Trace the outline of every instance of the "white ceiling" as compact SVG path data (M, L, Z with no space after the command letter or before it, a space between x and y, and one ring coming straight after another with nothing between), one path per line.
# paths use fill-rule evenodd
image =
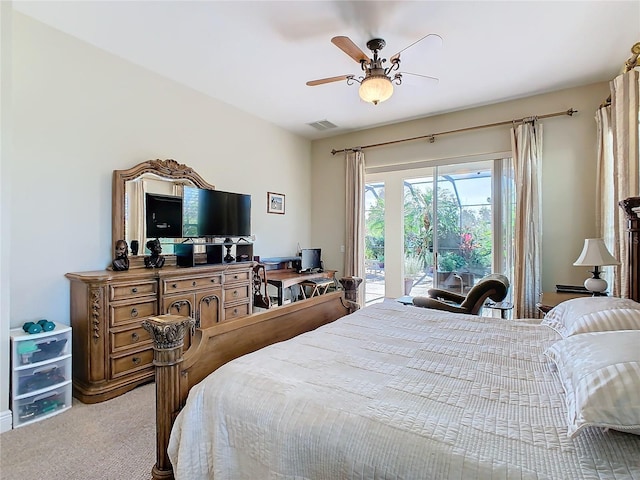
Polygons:
M13 1L14 9L116 55L239 108L312 140L348 131L472 107L612 79L630 56L630 47L640 40L640 1L347 1L67 1ZM367 54L366 41L378 36L388 43L380 55L387 58L432 32L443 38L442 45L426 40L403 51L400 71L439 77L437 84L407 76L389 100L376 106L360 101L356 86L348 86L344 81L311 87L304 85L309 80L348 74L362 75L359 65L329 41L333 36L346 35ZM326 119L339 127L321 133L306 124Z

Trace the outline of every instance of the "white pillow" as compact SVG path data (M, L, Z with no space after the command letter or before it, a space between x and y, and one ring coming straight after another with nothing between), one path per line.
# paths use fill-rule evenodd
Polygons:
M640 435L640 330L586 333L569 337L554 344L545 353L555 364L565 391L567 411L568 435L573 438L584 428L592 426L609 428Z
M603 331L640 329L640 303L628 299L604 296L598 297L584 297L568 300L559 304L547 313L541 323L555 330L564 338L580 333Z

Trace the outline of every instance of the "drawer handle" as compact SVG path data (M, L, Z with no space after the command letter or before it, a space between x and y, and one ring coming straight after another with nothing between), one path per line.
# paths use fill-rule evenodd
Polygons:
M239 277L236 273L234 276L234 279L238 279Z
M234 308L233 313L234 316L238 314L238 309L236 308Z
M195 281L193 281L192 284L192 286L196 286L197 282Z
M132 361L134 365L139 365L141 362L141 358L139 357L134 357L133 356Z
M138 333L134 332L131 336L133 341L138 341L139 339L140 338Z
M212 283L216 283L216 279L214 278L212 278L211 281Z
M137 293L138 291L139 290L135 287L133 288L132 289L132 293Z
M138 316L138 310L135 308L134 307L131 311L131 317L135 317L134 318Z
M52 372L52 373L60 368L57 364L49 364L51 365L46 365L37 369L33 370L32 374L30 375L39 374L43 372Z
M174 288L177 288L177 284L175 283L171 285L173 289Z
M234 290L232 295L233 297L237 297L239 293L238 292L237 290Z

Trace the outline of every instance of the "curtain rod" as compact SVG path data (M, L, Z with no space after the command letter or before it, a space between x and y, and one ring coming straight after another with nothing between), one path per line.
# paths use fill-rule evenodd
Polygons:
M565 111L530 117L525 117L518 119L505 121L489 124L475 126L458 129L430 134L414 137L386 142L358 147L347 148L338 150L334 149L330 152L334 155L341 152L354 151L383 146L410 141L428 138L430 143L435 143L435 137L449 134L499 126L525 122L529 119L534 118L540 119L566 115L571 116L579 111L570 108L569 110Z

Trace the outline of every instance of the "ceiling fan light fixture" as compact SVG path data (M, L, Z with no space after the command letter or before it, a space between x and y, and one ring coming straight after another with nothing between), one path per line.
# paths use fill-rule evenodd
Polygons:
M385 75L369 75L363 79L359 88L359 95L361 99L375 105L388 99L393 95L393 85L390 79Z

